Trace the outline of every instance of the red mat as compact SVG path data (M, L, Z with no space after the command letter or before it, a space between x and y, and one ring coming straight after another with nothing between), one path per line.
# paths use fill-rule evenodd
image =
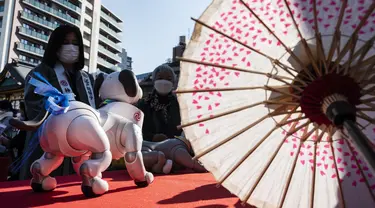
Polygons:
M216 188L214 180L210 173L200 174L193 173L187 174L163 175L156 176L154 183L150 186L145 188L137 188L133 182L125 171L104 172L103 176L109 183L110 189L108 193L100 197L88 199L83 196L80 187L80 178L77 176L71 176L57 177L58 186L53 192L43 193L33 193L29 185L29 181L4 182L0 183L0 207L7 208L41 207L45 208L50 207L57 208L55 207L79 208L86 207L95 208L99 207L104 208L157 208L162 207L181 208L213 208L242 207L238 199L223 188Z

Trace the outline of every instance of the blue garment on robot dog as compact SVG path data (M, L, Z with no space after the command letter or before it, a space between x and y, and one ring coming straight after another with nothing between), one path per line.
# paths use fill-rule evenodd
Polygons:
M64 94L60 92L54 87L39 73L35 71L34 76L40 79L40 80L32 77L28 82L35 87L34 93L44 96L46 100L44 108L49 112L54 115L58 115L67 112L69 108L69 101L75 94ZM44 125L44 123L37 131L30 140L28 146L29 146L28 151L24 152L21 157L15 161L11 164L11 172L15 173L19 171L21 167L25 164L27 160L39 145L39 135Z

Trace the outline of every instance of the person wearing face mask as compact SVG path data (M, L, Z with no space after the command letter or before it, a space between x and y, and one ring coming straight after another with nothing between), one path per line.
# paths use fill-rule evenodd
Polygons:
M168 138L173 138L181 135L182 131L176 128L181 122L179 106L176 96L172 92L173 87L176 83L176 76L172 68L165 64L160 66L155 69L152 75L154 87L153 91L145 98L140 100L136 107L142 110L144 114L143 135L144 140L148 141L159 142L164 140Z
M34 76L34 73L37 72L43 76L50 84L62 93L73 93L75 97L71 99L83 102L95 108L96 108L96 100L99 96L94 94L94 80L92 76L83 70L84 66L84 52L82 35L79 28L75 26L63 25L56 28L51 34L41 63L27 75L24 93L25 94L24 101L25 99L26 117L30 120L32 120L45 111L44 107L45 97L39 95L34 93L35 87L27 82ZM42 149L38 146L38 147L24 164L21 170L21 179L26 179L31 177L29 169L32 162L40 158L43 153ZM74 172L68 157L64 161L62 166L52 173L53 176L71 174ZM29 151L27 149L29 141L35 132L29 132L25 144L25 152Z

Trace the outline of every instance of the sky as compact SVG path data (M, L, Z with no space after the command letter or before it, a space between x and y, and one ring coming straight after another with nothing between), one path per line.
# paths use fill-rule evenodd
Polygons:
M139 74L153 71L158 65L164 63L168 58L172 58L172 48L177 45L179 41L179 36L183 35L188 36L192 34L194 29L194 23L190 17L199 18L212 0L123 0L102 0L102 4L123 20L123 40L122 45L127 51L129 56L133 58L133 70L135 74Z

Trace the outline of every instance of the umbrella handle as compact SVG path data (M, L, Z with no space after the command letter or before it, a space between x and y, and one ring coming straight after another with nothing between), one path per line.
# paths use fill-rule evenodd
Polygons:
M339 99L332 102L327 103L325 111L326 116L330 119L335 126L343 127L348 133L351 137L351 140L356 148L360 151L360 153L369 165L373 172L375 172L375 153L371 146L373 146L369 143L369 139L362 132L355 123L356 117L356 109L348 101Z
M344 129L346 129L348 133L351 137L353 142L353 144L360 152L367 163L369 164L370 168L372 168L372 172L375 172L375 154L371 147L372 145L370 144L368 139L362 132L355 123L351 120L345 120L343 124Z

